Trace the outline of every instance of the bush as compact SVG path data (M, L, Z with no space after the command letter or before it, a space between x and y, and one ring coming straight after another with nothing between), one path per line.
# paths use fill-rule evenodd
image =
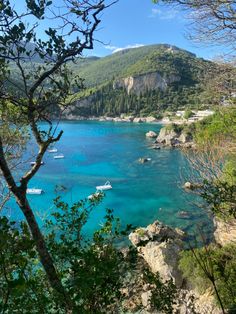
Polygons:
M184 117L186 119L188 119L194 115L194 114L190 109L186 109L188 110L185 110Z
M221 299L225 307L233 312L233 308L235 311L236 305L236 245L229 245L222 247L217 247L212 245L207 248L209 249L204 248L196 249L195 252L196 256L208 266L208 268L212 268L215 279L216 286ZM179 261L179 267L183 273L184 278L188 280L200 293L204 292L207 288L211 287L211 283L199 264L196 259L192 251L185 251L181 253L180 263Z
M85 236L83 230L91 211L101 200L102 196L91 201L87 200L78 202L71 206L63 202L58 197L55 201L57 211L52 214L52 220L48 220L45 225L45 231L47 244L65 289L70 295L73 301L73 313L85 314L90 313L115 313L122 312L122 303L126 297L120 292L128 285L125 281L129 273L136 273L140 280L144 280L144 284L155 284L152 303L157 310L161 310L165 313L171 313L175 291L175 286L170 282L165 284L160 282L158 276L150 274L144 278L143 274L139 270L136 255L130 250L125 256L117 246L117 242L130 232L131 228L129 225L124 231L120 230L120 221L113 216L112 210L107 210L103 225L90 237ZM65 314L63 303L63 298L52 290L38 257L35 245L26 223L17 226L16 222L10 222L6 217L0 218L0 313L24 313L39 314L43 313L58 314Z

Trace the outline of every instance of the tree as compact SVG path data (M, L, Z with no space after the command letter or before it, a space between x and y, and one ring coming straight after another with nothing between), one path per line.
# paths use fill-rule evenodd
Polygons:
M190 38L194 38L198 42L203 42L212 43L216 45L226 45L234 50L236 47L236 17L235 13L236 9L236 1L234 0L166 0L153 0L154 3L160 3L162 2L171 5L179 5L185 10L189 13L189 17L193 22L191 25L191 31Z
M71 78L71 73L66 66L68 62L75 62L77 57L81 56L84 49L93 49L94 34L100 22L100 15L111 3L106 5L104 0L98 0L90 2L86 1L63 0L61 7L52 1L38 0L25 0L25 11L18 10L13 1L0 0L0 89L1 111L9 104L17 113L19 118L14 121L9 121L9 127L14 138L15 131L20 136L24 135L22 125L28 125L38 147L34 166L23 174L17 184L12 166L13 160L9 160L9 153L12 157L18 141L14 142L10 150L6 151L7 139L0 133L0 169L9 189L14 196L19 207L23 213L28 224L42 264L52 287L61 297L69 313L73 307L71 299L63 287L54 264L53 258L50 254L27 197L26 193L29 182L39 170L43 156L50 145L60 140L63 131L58 132L49 119L54 105L59 104L62 109L68 102L68 98L75 84L81 87L81 80L77 77ZM49 127L45 130L40 130L39 121L45 121ZM5 128L1 121L1 131ZM44 38L40 38L39 31Z

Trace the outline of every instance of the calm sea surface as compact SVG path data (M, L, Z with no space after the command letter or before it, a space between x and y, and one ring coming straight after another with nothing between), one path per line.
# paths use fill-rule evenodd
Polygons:
M56 185L63 185L68 189L60 194L63 199L71 204L95 192L95 186L104 184L108 179L114 188L106 192L106 196L101 205L93 211L86 227L87 233L95 230L102 221L105 213L105 208L114 209L115 216L120 218L123 225L130 224L137 226L145 226L157 219L172 226L181 228L191 233L198 224L210 232L212 226L206 212L192 205L197 201L195 197L187 193L181 188L183 172L186 172L187 163L182 153L177 149L169 149L153 150L149 148L153 141L145 138L145 133L150 130L158 132L161 126L157 124L142 124L83 121L84 122L61 122L60 129L65 130L61 140L56 146L58 153L63 153L66 158L55 160L53 154L47 153L44 159L45 165L41 167L37 175L31 182L29 187L42 188L45 193L41 195L33 195L29 197L39 221L49 217L53 207L53 199L59 194L55 192ZM13 204L10 209L6 209L5 213L18 220L22 218L18 210ZM179 217L178 211L189 211L189 219ZM148 157L152 160L144 164L137 163L140 157ZM34 154L34 145L30 145L30 154Z

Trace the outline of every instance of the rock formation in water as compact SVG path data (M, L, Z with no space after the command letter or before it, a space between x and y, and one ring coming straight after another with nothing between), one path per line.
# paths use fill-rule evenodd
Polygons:
M194 147L193 139L191 135L187 133L183 130L175 130L175 129L168 126L161 128L159 134L156 139L156 143L166 146L178 147L178 146L187 148Z

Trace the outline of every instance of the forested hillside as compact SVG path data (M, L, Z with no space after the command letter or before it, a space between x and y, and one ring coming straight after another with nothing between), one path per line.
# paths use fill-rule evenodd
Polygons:
M194 54L170 45L152 45L133 49L128 49L103 58L91 58L78 60L76 65L73 66L77 74L84 79L85 90L75 95L76 102L70 111L75 115L118 115L122 113L137 114L145 115L150 114L158 115L167 109L174 110L184 106L196 107L205 102L201 95L205 88L200 83L201 79L209 67L216 66L210 62L196 57ZM154 82L151 76L158 75Z

